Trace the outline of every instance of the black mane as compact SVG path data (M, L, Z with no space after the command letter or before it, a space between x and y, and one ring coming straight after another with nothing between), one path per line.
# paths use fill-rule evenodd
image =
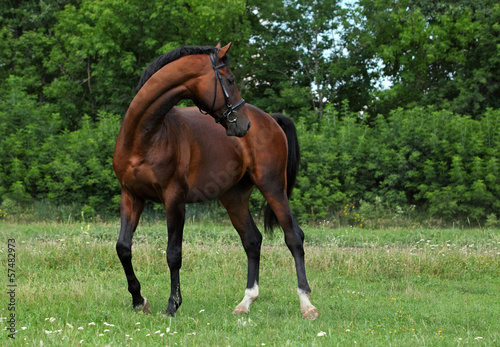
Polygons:
M147 66L147 67L142 74L139 83L137 87L138 90L148 81L151 76L162 68L166 65L180 58L188 55L216 53L219 49L214 47L208 46L185 46L173 50L161 56Z

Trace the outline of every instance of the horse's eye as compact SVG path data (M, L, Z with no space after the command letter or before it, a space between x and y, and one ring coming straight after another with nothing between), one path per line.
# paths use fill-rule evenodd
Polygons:
M228 82L229 85L233 85L235 81L234 82L234 78L228 78L227 82Z

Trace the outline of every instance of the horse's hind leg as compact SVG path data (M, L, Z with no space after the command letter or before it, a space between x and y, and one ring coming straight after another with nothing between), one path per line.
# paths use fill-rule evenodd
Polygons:
M301 312L304 319L316 319L318 316L318 311L311 303L309 298L311 291L306 277L305 264L303 243L304 239L304 233L297 223L291 212L285 190L276 188L268 190L261 190L267 202L268 202L276 216L284 232L285 238L285 243L291 252L295 262L298 283L298 287L297 291L300 299Z
M249 313L249 307L251 303L258 299L259 291L258 285L259 277L260 254L262 241L262 236L254 222L249 211L249 206L248 201L251 189L242 190L235 188L220 198L220 199L227 211L233 225L239 234L245 251L247 255L248 262L247 283L244 298L237 306L233 312L233 314Z
M150 308L146 298L142 297L140 291L141 287L139 282L135 275L132 264L132 239L144 207L144 201L133 197L129 193L122 189L121 202L121 227L119 237L116 244L117 253L125 272L128 283L128 289L132 296L133 300L133 306L146 312L150 313Z

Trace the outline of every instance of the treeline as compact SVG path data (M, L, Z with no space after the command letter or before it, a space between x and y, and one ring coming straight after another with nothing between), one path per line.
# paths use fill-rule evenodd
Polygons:
M302 156L300 172L291 202L293 210L301 221L340 220L346 224L362 225L361 219L374 220L393 216L442 219L449 222L469 222L482 224L488 219L494 222L500 209L500 110L488 110L478 119L428 107L395 110L386 116L380 115L370 124L346 106L341 113L328 106L321 120L312 123L303 117L296 120ZM59 117L41 108L34 107L35 103L13 78L11 92L0 105L0 115L3 120L8 113L11 123L3 123L0 128L1 146L3 150L1 180L2 210L19 214L32 207L36 201L45 201L60 208L56 214L62 219L72 214L77 217L82 210L88 216L112 216L118 213L120 188L112 170L112 158L115 139L121 123L121 114L100 113L95 122L88 116L83 117L81 128L73 131L61 131ZM354 208L349 215L343 210L347 204ZM254 207L258 208L261 202L259 197L254 198ZM43 217L43 211L32 211Z
M8 0L0 5L0 216L30 213L45 219L48 205L62 218L76 214L117 216L119 188L111 168L112 151L121 120L136 91L136 85L143 69L159 55L179 46L216 44L218 40L235 42L230 53L232 70L238 78L239 89L245 99L268 112L284 112L297 123L302 151L302 166L292 200L293 209L302 221L338 220L351 225L395 215L484 224L487 219L494 225L500 210L499 146L500 98L500 5L495 1L376 0L347 5L340 1L302 0L293 1L273 0L173 0L168 2L161 0L48 0L41 2ZM257 195L253 200L256 208L261 205ZM357 213L348 213L346 205Z
M479 120L430 107L417 107L408 110L398 109L385 116L379 115L371 126L360 120L358 114L350 112L340 114L333 109L327 109L321 122L309 126L302 120L298 123L302 153L302 168L292 203L294 210L303 219L340 219L348 223L359 226L364 218L369 220L398 217L419 219L432 218L453 222L480 225L485 221L495 224L500 205L500 110L487 110ZM343 207L347 205L356 207L348 215Z

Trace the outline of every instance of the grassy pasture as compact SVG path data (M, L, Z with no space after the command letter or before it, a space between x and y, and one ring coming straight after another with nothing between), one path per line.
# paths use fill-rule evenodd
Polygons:
M172 346L179 345L226 346L356 346L423 346L500 345L500 231L479 229L398 230L332 229L306 226L306 264L312 292L311 300L321 314L315 322L301 319L293 260L277 230L274 237L265 236L261 264L260 297L252 306L249 316L232 316L232 310L243 297L246 280L246 257L236 233L229 225L190 222L186 224L181 286L184 302L175 318L164 317L169 291L168 269L165 258L166 230L164 223L142 224L136 233L133 259L143 293L151 303L152 315L133 311L124 274L114 248L119 229L119 223L105 224L0 224L4 270L1 281L3 294L7 292L7 239L16 238L16 340L9 339L6 328L0 338L0 345L59 346ZM3 327L7 327L9 297L2 294L1 314Z

